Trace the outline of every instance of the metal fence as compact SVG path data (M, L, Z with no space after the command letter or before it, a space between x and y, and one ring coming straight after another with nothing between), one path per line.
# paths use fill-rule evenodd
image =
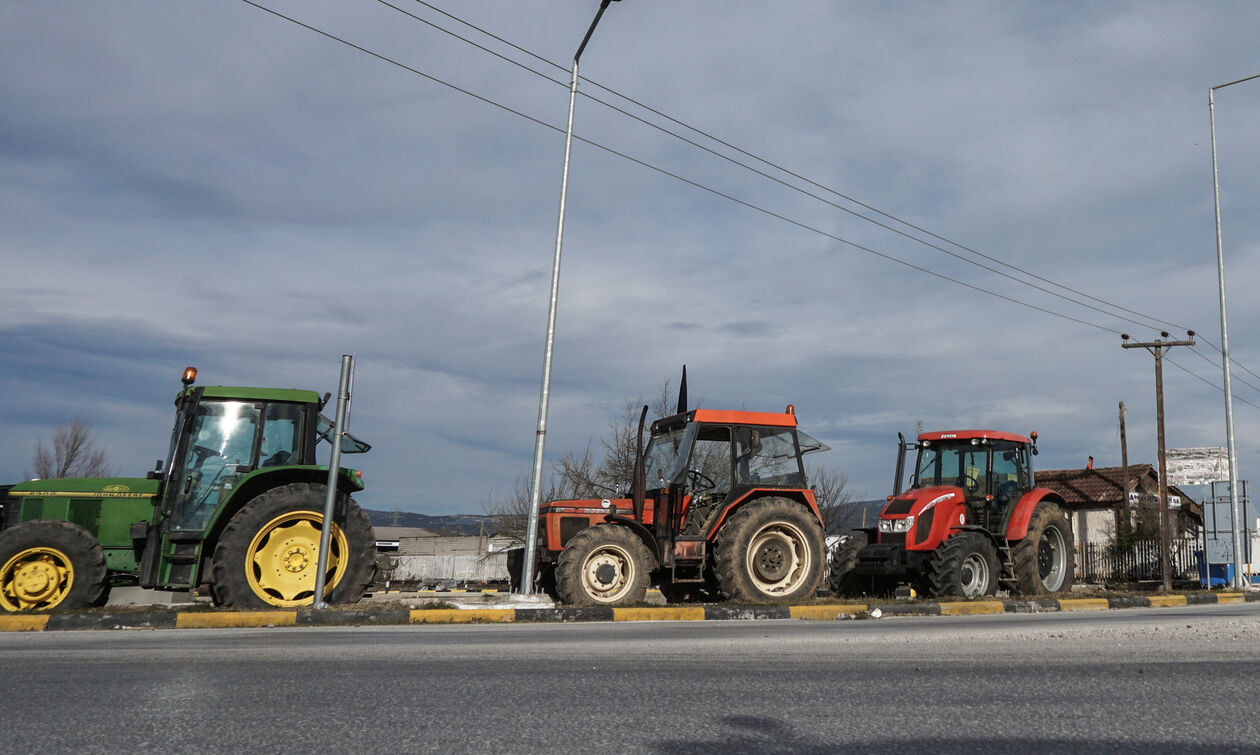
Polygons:
M1111 582L1161 580L1160 543L1158 539L1138 540L1125 548L1111 544L1089 543L1082 548L1078 547L1076 557L1076 578L1086 581ZM1173 579L1178 580L1196 579L1198 574L1196 552L1202 549L1202 543L1196 539L1179 538L1171 540L1170 565Z

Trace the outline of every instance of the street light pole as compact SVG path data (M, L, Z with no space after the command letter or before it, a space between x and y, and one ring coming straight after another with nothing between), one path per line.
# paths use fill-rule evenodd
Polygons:
M573 58L559 208L545 341L543 369L530 491L530 499L520 592L527 594L534 593L535 566L538 532L538 515L541 502L541 489L555 327L569 169L575 105L578 83L579 59L604 12L612 0L601 0L599 8Z
M1242 548L1240 524L1241 517L1238 494L1237 462L1234 436L1231 374L1228 337L1219 191L1219 180L1214 113L1214 91L1218 89L1259 78L1260 73L1209 88L1209 108L1211 135L1211 152L1213 172L1216 242L1218 274L1223 379L1225 398L1226 426L1229 466L1229 482L1233 546L1234 588L1245 587L1242 575Z

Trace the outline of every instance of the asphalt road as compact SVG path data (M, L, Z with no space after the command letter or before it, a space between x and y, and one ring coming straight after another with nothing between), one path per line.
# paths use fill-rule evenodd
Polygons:
M907 618L856 621L656 622L635 623L12 633L0 634L0 684L5 712L0 750L7 752L229 751L756 752L890 751L1257 752L1260 746L1260 603L1086 613Z

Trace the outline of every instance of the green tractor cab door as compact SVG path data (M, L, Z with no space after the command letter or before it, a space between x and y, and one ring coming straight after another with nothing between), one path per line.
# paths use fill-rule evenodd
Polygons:
M142 583L148 586L195 587L207 526L216 520L216 514L231 501L242 478L258 468L310 463L306 458L314 453L303 440L307 406L301 403L273 402L204 396L193 392L181 407L172 444L173 454L155 520L157 537L149 537L142 572Z

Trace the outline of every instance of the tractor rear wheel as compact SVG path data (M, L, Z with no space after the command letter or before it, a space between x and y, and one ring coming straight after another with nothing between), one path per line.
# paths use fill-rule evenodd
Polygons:
M601 524L583 530L571 538L559 556L555 568L555 587L561 602L578 606L619 606L643 601L649 584L653 558L644 542L627 527L615 524Z
M854 531L833 549L829 555L829 566L828 581L831 589L837 596L855 596L871 590L863 590L864 582L869 584L870 580L864 580L854 573L859 552L868 545L869 537L865 531Z
M939 597L954 596L971 598L995 595L998 584L999 568L996 550L988 537L976 532L961 532L947 538L932 554L928 560L926 572L931 595Z
M799 600L813 598L824 576L825 568L823 531L819 522L804 506L786 499L770 498L745 504L723 524L716 543L715 560L717 579L723 593L730 599L753 601Z
M232 517L213 551L213 596L220 605L255 608L308 606L313 604L326 489L323 484L295 483L271 489L254 498ZM347 494L338 491L335 510L345 511L344 521L332 523L325 581L325 600L329 603L351 603L360 600L375 571L375 542L369 518Z
M107 574L105 557L97 539L81 526L66 521L40 520L16 525L0 533L0 608L6 611L41 610L54 608L75 609L97 604L105 594Z
M1037 504L1030 519L1026 536L1012 545L1012 555L1016 587L1021 593L1029 595L1051 594L1069 591L1073 582L1074 562L1070 531L1067 518L1056 503L1043 502Z

